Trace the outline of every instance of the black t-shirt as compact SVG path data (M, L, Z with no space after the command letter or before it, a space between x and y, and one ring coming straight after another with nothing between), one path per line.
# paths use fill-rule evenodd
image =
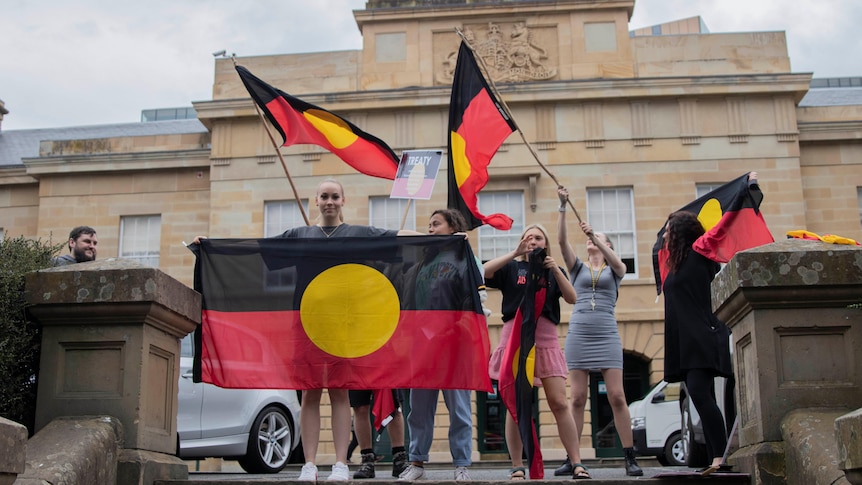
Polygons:
M514 318L523 298L528 280L529 262L512 260L503 267L496 271L493 277L485 280L487 287L500 289L503 295L502 306L503 322L509 321ZM562 295L555 279L547 272L546 281L547 295L542 315L550 320L555 324L560 324L560 306L559 301Z

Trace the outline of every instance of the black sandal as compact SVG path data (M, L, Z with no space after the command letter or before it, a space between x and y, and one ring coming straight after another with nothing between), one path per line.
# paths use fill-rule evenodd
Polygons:
M522 480L526 480L526 469L523 467L515 467L509 470L509 479L518 481Z
M592 478L589 473L587 467L580 463L573 463L573 479L590 479Z

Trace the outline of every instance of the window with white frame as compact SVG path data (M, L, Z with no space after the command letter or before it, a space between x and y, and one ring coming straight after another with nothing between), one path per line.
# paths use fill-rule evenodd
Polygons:
M264 203L264 237L273 237L281 234L288 229L300 226L305 226L306 223L302 216L299 206L295 200L288 200L286 201L268 201ZM302 204L308 217L308 199L302 199Z
M702 197L707 194L715 190L725 183L700 183L696 185L696 199Z
M615 251L626 265L628 274L637 275L637 250L634 212L633 189L629 187L619 188L587 188L587 220L595 231L605 233L613 245Z
M378 196L369 198L369 225L376 227L393 230L407 229L408 230L416 230L415 204L409 203L411 199L394 199L387 196ZM402 228L402 220L404 220L404 225ZM407 212L405 221L405 212Z
M135 216L122 216L120 223L120 235L119 254L121 258L133 259L143 264L154 267L158 267L160 254L161 220L161 215L137 215Z
M478 257L484 262L488 261L511 251L517 247L521 235L525 226L524 191L500 191L498 192L483 192L478 194L478 207L481 214L503 213L513 219L513 226L507 231L502 231L487 225L479 226L478 231Z

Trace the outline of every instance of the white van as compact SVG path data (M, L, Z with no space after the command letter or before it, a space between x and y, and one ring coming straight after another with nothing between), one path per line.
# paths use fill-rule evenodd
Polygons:
M699 415L695 407L690 401L681 383L668 383L660 380L641 400L632 402L629 406L634 442L634 449L637 455L648 456L655 456L663 466L682 466L699 467L708 465L705 441ZM738 446L731 426L736 416L733 398L733 381L718 376L715 380L715 390L716 400L725 418L726 431L731 440L731 450Z
M680 383L668 383L660 380L641 400L632 402L629 406L634 442L634 449L637 455L648 456L656 456L659 462L665 466L684 466L686 462L686 456L681 434L680 389Z

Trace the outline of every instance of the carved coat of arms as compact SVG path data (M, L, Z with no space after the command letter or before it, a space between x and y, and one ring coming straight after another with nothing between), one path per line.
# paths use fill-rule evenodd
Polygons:
M553 78L557 73L556 67L548 66L548 51L535 41L531 31L524 22L516 22L506 35L497 23L489 22L481 40L470 26L462 30L466 39L474 49L477 55L482 58L491 78L495 82L511 82L543 80ZM448 54L443 64L442 69L438 71L437 82L451 84L457 58L457 49Z

